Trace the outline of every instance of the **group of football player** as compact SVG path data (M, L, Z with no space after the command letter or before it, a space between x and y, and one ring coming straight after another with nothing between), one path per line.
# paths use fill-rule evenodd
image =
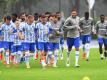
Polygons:
M64 45L64 38L67 45L67 49L66 56L67 54L66 66L69 67L70 65L70 55L73 45L75 48L75 67L79 67L79 55L80 41L82 41L83 53L83 58L87 60L85 61L89 61L90 48L90 44L92 35L96 35L98 36L99 50L101 56L101 60L102 59L107 56L107 21L105 20L105 16L103 15L100 16L100 20L95 24L89 14L89 12L85 12L84 17L80 18L77 15L77 11L72 9L71 16L69 17L65 20L62 16L60 12L52 13L48 12L40 14L36 13L34 15L23 13L19 15L15 14L13 14L10 16L4 16L2 21L0 24L0 61L4 61L2 62L7 66L5 67L10 67L12 63L17 66L21 63L24 62L25 62L27 68L30 68L30 58L36 59L34 60L40 59L40 63L44 69L45 68L48 66L58 67L57 66L59 58L62 60L63 60L64 56L63 57ZM104 45L104 53L103 50L103 43Z

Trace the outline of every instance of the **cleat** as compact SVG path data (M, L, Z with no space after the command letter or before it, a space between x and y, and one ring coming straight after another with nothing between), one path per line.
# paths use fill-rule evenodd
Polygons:
M105 51L104 53L104 57L107 57L107 53Z
M3 64L6 65L6 61L4 61Z
M53 66L54 68L59 67L55 64L53 64Z
M86 61L89 61L89 59L86 59Z
M105 58L101 57L101 61L102 60Z
M66 64L66 67L70 67L70 64Z
M76 64L75 67L80 67L80 65Z
M66 66L69 67L70 65L70 61L71 60L67 59Z
M29 65L25 68L30 69L30 65Z

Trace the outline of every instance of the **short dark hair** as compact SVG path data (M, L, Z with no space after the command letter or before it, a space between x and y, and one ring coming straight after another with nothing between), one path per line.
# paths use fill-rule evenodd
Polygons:
M89 15L89 12L85 12L85 15Z
M105 17L105 15L103 14L101 14L100 17Z
M45 15L50 15L52 13L48 12L45 12Z
M11 20L11 16L7 15L9 16L6 16L7 21L8 20Z
M13 16L17 17L17 14L16 13L12 13L12 17Z

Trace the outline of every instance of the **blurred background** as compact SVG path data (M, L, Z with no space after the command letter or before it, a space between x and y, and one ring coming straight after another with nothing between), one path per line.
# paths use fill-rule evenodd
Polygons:
M65 17L68 17L70 15L70 11L75 7L78 11L79 16L83 16L84 12L87 11L88 11L88 6L86 0L0 0L0 16L1 16L13 13L19 13L24 12L28 13L33 14L37 12L40 13L49 11L47 12L55 12L59 11L64 13ZM107 0L96 0L95 6L94 7L92 11L92 15L97 16L98 16L103 13L104 14L107 16L107 9L106 11L107 5Z

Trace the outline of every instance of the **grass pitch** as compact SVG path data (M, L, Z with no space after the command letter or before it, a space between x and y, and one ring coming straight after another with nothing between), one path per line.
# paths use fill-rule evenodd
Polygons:
M71 52L71 65L70 67L66 67L65 65L66 61L66 49L64 52L64 60L61 61L60 59L58 62L58 68L49 67L46 69L45 70L41 68L40 63L39 65L39 60L36 61L36 60L31 59L31 67L30 69L26 69L25 67L25 63L20 64L19 67L17 67L13 65L12 64L10 68L6 68L2 63L2 61L0 61L0 80L107 80L107 59L101 60L100 58L100 54L98 53L98 49L91 49L90 56L90 60L88 62L82 59L82 51L80 51L80 58L79 60L80 66L79 68L75 68L74 66L75 56L74 51Z

